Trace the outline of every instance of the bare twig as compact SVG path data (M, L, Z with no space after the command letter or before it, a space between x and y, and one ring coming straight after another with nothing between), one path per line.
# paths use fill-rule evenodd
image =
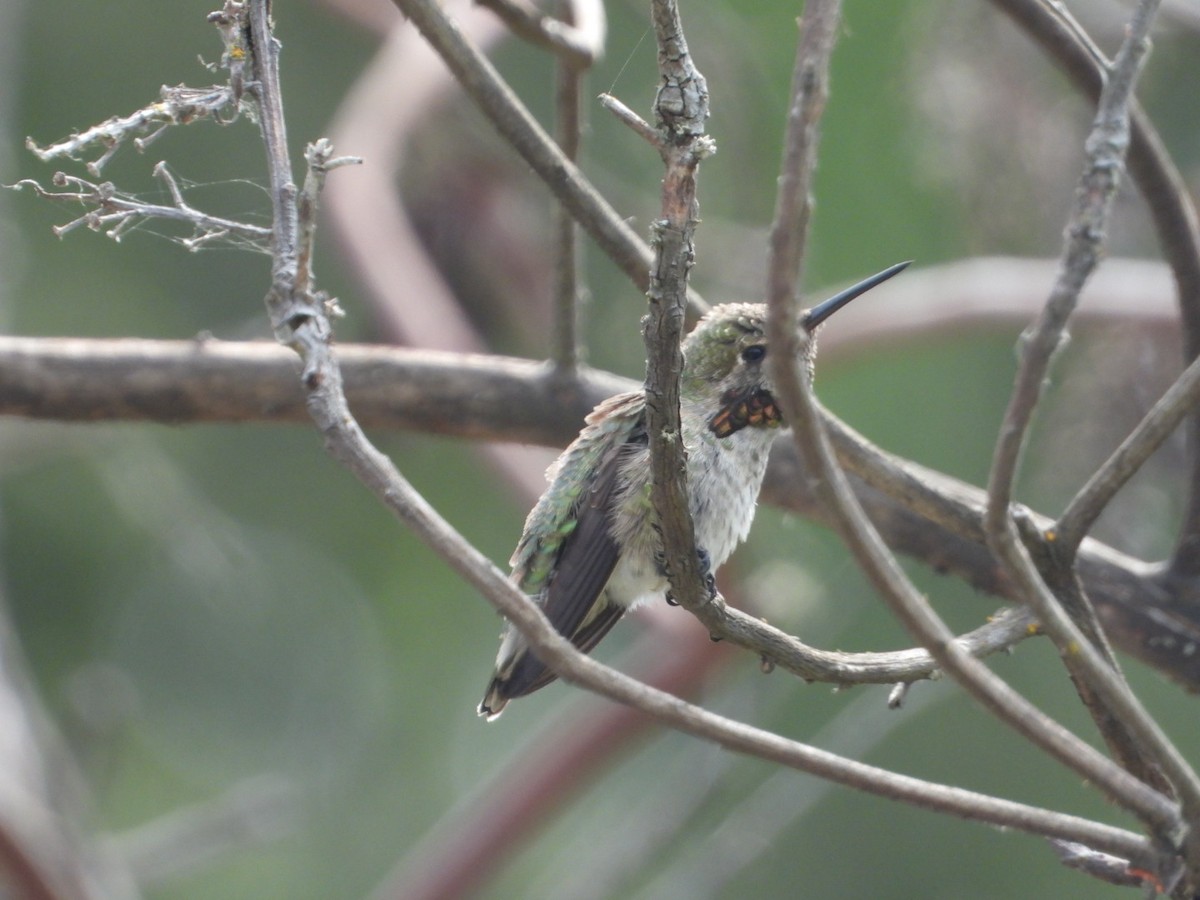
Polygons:
M1133 887L1143 887L1149 884L1154 890L1152 897L1169 892L1165 884L1153 873L1131 867L1128 860L1095 851L1085 846L1073 842L1051 839L1049 843L1063 865L1090 875L1102 881L1120 886Z
M89 173L98 178L104 166L126 142L130 142L141 153L171 126L207 119L228 125L238 117L240 97L235 88L228 84L198 89L184 86L162 87L159 100L127 116L114 117L70 137L43 147L28 137L26 147L44 162L60 159L77 159L86 151L97 146L103 148L100 156L86 164Z
M564 156L573 163L577 163L581 133L581 92L583 71L595 63L601 55L607 28L603 5L597 0L558 0L558 17L546 14L525 0L481 0L481 4L494 11L516 34L555 53L555 138ZM556 204L554 211L555 308L556 314L551 356L561 375L574 373L580 352L578 337L578 308L581 290L578 281L578 227L573 216L563 204Z
M605 11L599 0L574 0L564 4L566 15L553 16L544 12L526 0L479 0L480 4L491 10L504 21L512 31L523 39L548 49L574 69L588 68L600 59L607 29Z
M53 201L94 207L67 223L53 228L53 233L60 238L82 226L94 231L100 231L119 242L125 233L143 221L160 219L185 223L194 229L192 236L178 241L192 252L216 241L237 238L265 251L265 243L271 232L267 228L208 214L187 204L177 183L164 163L160 161L153 171L166 185L176 205L170 206L150 203L119 191L111 182L96 183L60 172L52 176L52 186L65 190L47 190L35 181L27 178L11 186L16 189L30 188L41 197Z
M1200 402L1200 359L1196 359L1170 387L1136 427L1072 499L1053 527L1056 541L1068 555L1073 553L1112 498L1174 431L1179 424Z
M1076 204L1071 217L1056 283L1039 319L1022 340L1021 365L996 446L989 482L989 529L999 531L1007 517L1020 454L1049 369L1085 281L1099 262L1110 208L1117 187L1130 138L1128 110L1136 78L1150 45L1145 30L1139 30L1124 43L1119 61L1102 95L1101 102L1087 145L1087 162L1076 193ZM1148 30L1157 2L1139 4L1140 15L1134 22Z
M332 144L329 140L322 138L309 145L305 151L306 175L303 187L297 199L297 215L300 227L298 239L298 289L305 292L316 291L313 265L318 203L328 172L334 169L363 163L361 158L352 156L334 157ZM339 317L343 314L333 299L323 295L321 299L330 315Z
M829 65L841 17L840 0L807 4L799 24L800 34L791 85L791 96L774 218L770 234L767 279L767 297L794 297L799 283L811 216L811 182L816 163L820 121L828 96ZM768 330L768 340L784 354L796 355L798 311L792 302L782 308L789 314L777 321L779 328Z
M579 361L580 349L578 335L579 304L581 288L578 275L578 226L571 214L559 203L554 208L555 251L555 305L556 313L552 357L561 374L573 373ZM582 114L582 68L596 59L595 54L580 60L563 55L556 58L555 73L555 129L557 141L565 156L573 162L577 161L580 147ZM577 15L588 16L577 9L580 4L560 0L559 6L563 22L573 24ZM600 18L603 23L603 6L590 0L586 5L598 7ZM604 28L597 36L602 44Z
M1148 31L1157 3L1143 3L1103 90L1086 149L1087 158L1077 189L1054 288L1040 316L1022 338L1021 362L996 444L988 483L989 503L985 523L988 542L1017 584L1021 585L1062 656L1083 700L1101 730L1130 770L1154 784L1153 766L1142 760L1137 741L1109 708L1109 694L1126 694L1115 658L1085 593L1075 590L1068 547L1055 547L1058 566L1045 568L1045 583L1035 570L1029 554L1023 549L1011 506L1019 459L1042 394L1046 379L1085 281L1099 263L1110 210L1120 178L1129 141L1129 107L1137 77L1149 48ZM1034 541L1040 536L1031 528L1026 533ZM1059 597L1048 586L1052 580Z
M602 93L599 98L602 105L624 124L661 154L664 152L663 136L652 126L613 95L606 93Z
M640 290L648 289L647 275L652 258L650 249L594 188L573 163L568 160L515 96L490 63L466 38L438 3L427 0L393 0L443 58L468 95L500 133L538 174L558 199ZM695 297L693 302L702 307L704 303Z

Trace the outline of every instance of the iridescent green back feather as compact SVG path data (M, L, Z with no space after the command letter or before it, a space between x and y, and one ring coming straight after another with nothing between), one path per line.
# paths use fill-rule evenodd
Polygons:
M578 526L581 505L599 482L610 476L622 449L643 425L644 397L640 391L613 396L601 404L587 417L585 428L547 473L551 485L528 515L522 536L512 556L513 577L525 592L536 595L543 590L566 541Z

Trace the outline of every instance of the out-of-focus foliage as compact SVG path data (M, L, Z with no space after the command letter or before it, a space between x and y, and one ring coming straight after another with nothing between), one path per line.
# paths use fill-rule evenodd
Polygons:
M153 889L153 897L349 897L365 893L446 814L496 776L559 705L583 702L574 688L555 684L487 727L473 713L496 647L497 617L322 452L319 437L307 427L66 426L0 421L0 573L37 681L82 762L95 794L96 826L120 832L266 773L287 779L296 800L286 833ZM1055 256L1090 112L1012 26L981 3L849 0L826 114L807 284L818 288L908 257L925 266L975 253ZM905 897L1122 896L1061 869L1038 841L948 821L748 762L673 734L658 734L612 765L503 872L487 896L738 896ZM24 194L0 196L3 323L24 335L265 338L266 257L227 248L189 254L154 225L129 234L119 246L85 231L58 242L48 231L66 212ZM6 69L1 181L52 174L19 146L26 134L44 142L150 102L162 83L211 81L196 59L220 53L203 4L42 0L20 8ZM711 87L718 154L703 166L696 285L713 300L753 297L759 291L799 4L732 1L684 6L690 46ZM1103 818L1112 812L1049 762L1014 740L944 684L917 687L932 702L887 714L880 689L834 694L779 674L765 678L751 656L735 660L704 699L722 711L804 740L823 733L838 750L838 718L874 699L864 721L892 730L856 753L897 770ZM1013 369L1015 329L889 345L821 369L818 390L831 409L885 447L977 483L983 477ZM479 184L500 188L507 239L541 267L550 200L476 114L455 100L415 140L404 182L435 255L454 260L469 305L500 350L544 356L546 296L531 296L510 266L459 234ZM907 644L829 533L765 508L736 568L764 575L773 618L820 646L878 650ZM151 166L168 158L195 204L263 221L268 209L255 130L202 124L165 135L142 156L122 152L103 175L130 191L158 192ZM317 2L275 4L293 147L321 135L376 42ZM435 506L497 562L506 561L525 512L468 445L409 434L385 434L380 442ZM1142 91L1186 173L1196 177L1200 36L1165 17ZM591 103L584 168L642 231L655 213L660 165L649 149ZM641 297L589 246L586 327L592 364L639 377ZM588 96L606 90L645 112L657 79L645 7L612 4L607 55L589 79ZM1030 644L996 666L1048 710L1089 734L1066 679L1046 645ZM1142 504L1105 536L1142 554L1163 553L1177 502L1159 485L1142 483ZM321 245L320 277L348 311L339 340L373 340L373 317L331 241ZM508 42L495 53L501 69L544 121L550 108L549 63L528 47ZM1125 335L1128 379L1100 399L1133 411L1154 395L1136 384L1166 352L1138 334ZM1052 455L1032 458L1029 503L1061 504L1081 473L1054 465L1063 448L1048 439ZM921 582L952 622L967 626L993 610L994 602L922 571ZM1141 203L1127 191L1119 205L1113 254L1154 254ZM1133 666L1132 679L1168 727L1194 719L1193 701ZM1087 20L1111 50L1126 5L1104 3ZM1095 403L1085 368L1069 357L1061 386ZM599 654L613 661L640 626L635 616ZM1200 735L1172 731L1192 759L1200 757ZM1100 458L1105 444L1069 450Z

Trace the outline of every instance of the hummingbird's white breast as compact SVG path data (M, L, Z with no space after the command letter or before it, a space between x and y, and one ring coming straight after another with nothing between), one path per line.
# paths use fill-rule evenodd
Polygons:
M707 428L704 417L688 417L701 426L693 430L685 426L685 443L688 453L689 492L697 545L708 552L714 574L750 532L772 443L779 433L777 428L752 427L744 428L725 438L718 438Z
M682 410L684 443L688 456L688 491L697 547L706 552L714 575L750 531L771 445L779 432L778 428L748 427L720 439L707 426L707 417L698 410ZM650 496L649 449L629 457L623 477L629 489L617 506L612 521L613 536L621 547L621 555L605 589L608 601L628 608L663 596L669 585L661 564L661 540L651 524L653 514Z

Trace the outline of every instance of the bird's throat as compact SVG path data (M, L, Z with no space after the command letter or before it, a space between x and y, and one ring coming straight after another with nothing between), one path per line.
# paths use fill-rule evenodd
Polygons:
M723 396L721 408L708 421L709 430L719 438L726 438L746 427L767 428L779 427L782 423L782 417L773 395L763 388L756 388L749 391L730 391Z

